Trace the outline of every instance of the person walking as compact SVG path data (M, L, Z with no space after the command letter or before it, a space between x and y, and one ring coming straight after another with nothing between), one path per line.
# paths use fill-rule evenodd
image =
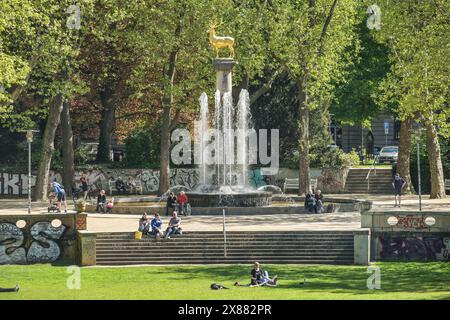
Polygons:
M63 213L67 213L67 206L66 197L66 193L63 186L56 181L52 182L52 187L54 192L57 196L57 204L58 212L61 212L61 204L63 201L65 209Z
M392 185L394 189L395 204L394 207L397 207L397 205L400 209L401 204L401 200L402 190L406 184L406 181L397 173L396 173L393 180ZM398 201L397 199L398 196Z
M88 191L88 180L85 173L82 173L81 177L80 178L81 186L83 193L83 200L85 200L87 199Z

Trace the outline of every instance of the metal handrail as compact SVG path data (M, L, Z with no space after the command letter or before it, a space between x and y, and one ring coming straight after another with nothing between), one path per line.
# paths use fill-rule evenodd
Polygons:
M225 211L225 209L223 209L223 227L224 243L224 257L227 257L227 243L226 228Z
M376 155L373 161L372 166L369 170L367 175L366 178L368 185L368 189L367 189L369 192L370 188L370 174L373 168L375 174L376 176L376 167L375 165L379 156L378 154L377 157Z

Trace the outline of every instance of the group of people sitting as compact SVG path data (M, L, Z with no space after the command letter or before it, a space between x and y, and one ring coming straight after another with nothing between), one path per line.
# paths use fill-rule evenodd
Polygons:
M97 197L96 212L101 213L112 213L112 209L114 205L114 198L112 198L108 200L106 198L106 194L105 190L101 190L98 196Z
M158 213L155 214L153 220L152 218L151 222L146 213L143 214L139 221L139 226L138 231L142 232L143 235L153 235L156 239L163 238L169 239L173 235L182 235L181 219L178 215L177 211L174 211L165 231L162 230L163 223Z
M316 190L315 193L313 188L311 192L307 193L305 197L305 207L308 211L310 213L322 213L326 210L324 210L323 201L323 196L321 192L321 190Z
M175 192L170 192L168 197L167 199L166 212L166 216L169 216L169 210L173 210L176 211L182 215L188 215L188 198L184 191L181 191L178 195L177 197L174 193Z

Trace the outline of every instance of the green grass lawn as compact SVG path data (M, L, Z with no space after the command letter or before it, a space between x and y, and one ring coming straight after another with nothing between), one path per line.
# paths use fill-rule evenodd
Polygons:
M81 268L81 288L77 290L67 289L66 283L69 276L66 267L46 265L16 266L0 266L0 287L11 287L18 281L21 288L18 293L0 293L0 299L435 299L450 299L450 263L376 263L381 271L381 290L369 290L366 285L368 277L367 268L362 266L264 265L263 269L268 270L271 275L279 274L279 286L275 288L263 287L233 287L234 282L248 283L251 265L183 266L100 267ZM229 286L230 290L212 290L208 287L214 282ZM302 284L305 277L306 283Z

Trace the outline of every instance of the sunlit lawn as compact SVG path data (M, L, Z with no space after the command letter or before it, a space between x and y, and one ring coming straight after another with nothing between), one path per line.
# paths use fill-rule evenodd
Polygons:
M0 287L13 287L17 281L20 285L20 291L16 293L0 293L0 299L450 299L450 263L376 263L381 271L381 290L367 290L367 280L370 275L367 271L367 267L358 266L264 265L271 275L279 274L279 286L275 288L259 287L233 287L234 282L248 283L251 266L245 265L191 266L100 267L81 268L81 288L77 290L69 290L66 285L68 277L67 267L46 265L16 266L0 266ZM230 290L210 290L210 283L220 283L231 288Z

